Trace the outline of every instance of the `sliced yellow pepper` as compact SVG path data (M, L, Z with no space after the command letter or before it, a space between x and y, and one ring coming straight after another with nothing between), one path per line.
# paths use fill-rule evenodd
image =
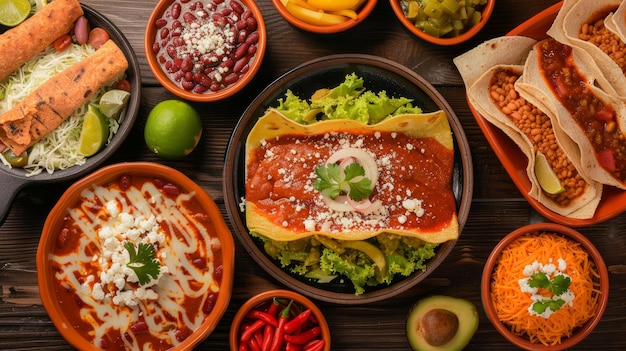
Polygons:
M340 24L347 21L349 18L342 16L326 13L322 11L316 11L310 10L299 5L291 0L288 0L285 5L286 10L297 18L305 22L316 25L324 26Z
M312 7L326 11L352 10L356 10L356 6L362 1L360 0L307 0L307 3Z
M347 17L351 19L356 19L358 18L358 14L353 10L349 10L345 9L347 10L340 10L332 11L328 11L329 14L337 15Z

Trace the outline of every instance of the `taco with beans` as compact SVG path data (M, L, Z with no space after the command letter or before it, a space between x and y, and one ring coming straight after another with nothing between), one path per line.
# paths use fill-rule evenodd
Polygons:
M574 141L555 124L554 116L541 100L531 101L519 88L519 82L524 80L524 64L536 41L532 39L523 37L507 36L488 41L458 57L454 61L464 80L467 90L468 99L472 105L485 119L505 133L520 149L528 159L526 173L531 184L529 195L550 210L558 214L572 218L584 219L593 217L602 195L602 185L589 177L580 163L580 150ZM547 159L552 170L561 183L561 190L557 193L549 193L542 188L535 174L535 165L538 154L543 154ZM479 64L485 68L481 72L475 69Z
M626 20L624 16L625 6L621 0L565 0L553 24L547 32L549 36L580 51L580 55L587 54L595 61L605 77L611 84L611 88L603 87L610 95L614 93L623 98L626 98Z
M561 128L576 144L580 150L580 161L586 173L595 181L622 189L626 189L626 141L623 136L626 129L626 106L623 100L613 94L607 93L606 84L599 73L594 73L594 64L578 58L576 50L553 39L549 39L536 44L528 58L524 73L522 89L527 92L527 97L544 105L555 118L555 128Z

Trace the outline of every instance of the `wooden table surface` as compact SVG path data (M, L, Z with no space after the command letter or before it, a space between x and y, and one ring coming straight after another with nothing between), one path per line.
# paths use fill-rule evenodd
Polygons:
M199 147L187 158L176 161L161 161L147 149L143 140L143 129L148 112L157 102L174 97L157 83L147 65L143 48L144 31L155 0L83 0L115 23L125 34L132 45L140 62L143 90L140 115L129 138L106 163L138 160L160 162L182 171L202 186L214 199L225 213L222 188L223 159L231 132L247 105L272 81L295 66L321 56L339 53L361 53L377 55L398 62L423 76L439 90L455 111L463 126L471 147L474 167L473 200L468 220L457 244L441 266L419 285L398 297L373 304L350 306L319 302L331 326L333 350L410 350L405 333L406 317L411 305L424 296L435 294L445 294L469 299L478 307L480 326L467 349L474 350L499 350L514 349L492 326L484 314L480 298L481 270L491 250L504 235L522 225L545 220L530 207L505 172L470 113L465 97L465 88L451 59L485 40L502 35L556 1L552 0L498 0L491 20L480 34L468 43L453 47L436 47L412 37L394 16L388 1L380 0L371 16L351 31L334 35L316 35L298 30L283 20L268 0L258 1L269 33L268 49L261 71L244 91L226 101L209 104L194 104L203 117L204 131ZM0 230L0 349L64 350L71 349L54 327L40 302L37 285L35 258L40 232L48 212L70 182L50 186L42 185L28 187L19 192ZM599 248L609 269L610 291L608 307L597 329L574 349L581 350L625 350L626 344L626 213L606 222L579 229ZM213 334L199 346L198 350L227 350L230 323L239 306L250 296L261 291L281 286L251 259L238 242L234 291L229 308Z

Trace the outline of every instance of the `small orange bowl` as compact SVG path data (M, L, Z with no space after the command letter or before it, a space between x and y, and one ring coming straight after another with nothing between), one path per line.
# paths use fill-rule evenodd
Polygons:
M295 13L302 13L298 17L288 10L285 4L287 0L272 0L273 5L279 13L287 22L296 27L305 31L321 34L330 34L342 32L352 28L356 26L367 18L374 9L378 0L365 0L360 5L356 11L356 18L352 18L340 23L328 24L321 24L321 19L313 20L304 20L309 17L315 15L322 17L318 17L322 19L327 15L333 16L330 18L336 18L334 14L330 13L319 14L314 10L295 7ZM331 20L329 23L335 22Z
M559 224L551 223L537 223L522 227L505 236L495 247L488 258L482 274L481 289L482 303L487 316L498 332L507 340L520 349L542 351L556 351L568 349L579 343L591 333L600 321L608 303L609 287L609 280L607 268L600 253L587 237L577 231ZM529 320L536 324L549 322L549 318L558 318L559 309L569 307L568 291L574 294L571 304L575 304L583 298L577 295L589 293L588 298L594 302L592 316L578 326L572 328L570 337L563 336L561 340L548 345L539 341L533 342L524 331L514 332L509 326L502 322L495 304L493 294L494 271L500 265L504 252L511 257L518 254L526 258L505 266L506 270L501 271L505 277L499 285L506 285L505 280L519 286L520 290L508 290L507 296L509 309L534 311ZM551 294L540 288L531 296L531 292L521 293L522 285L526 288L534 286L533 275L542 271L551 283L562 273L570 277L570 284L558 293ZM541 306L536 306L531 297L541 300L550 296L565 303L546 320L544 316L533 314L541 311ZM593 278L583 278L583 269L565 259L565 266L559 261L560 257L551 257L558 252L560 256L576 255L579 259L594 263L596 272ZM545 266L551 262L538 262L537 257L552 258L552 269ZM523 251L518 251L522 240L527 245ZM558 251L566 243L570 249ZM558 238L560 243L545 239ZM562 311L562 313L573 313L571 309ZM535 261L540 265L529 268ZM573 316L566 316L567 320L571 320ZM521 298L517 301L513 295ZM516 251L510 251L514 246ZM544 301L540 305L546 306ZM528 303L523 302L526 298ZM527 273L522 271L528 269Z
M390 0L391 6L396 16L404 26L408 30L417 37L434 44L444 46L453 46L467 41L481 31L488 21L493 11L496 0L487 0L486 4L477 9L481 11L481 18L478 23L468 28L467 30L456 36L449 36L437 37L429 34L416 26L414 22L407 18L403 9L402 3L408 3L408 0Z
M231 298L234 275L234 241L218 207L203 189L179 171L156 163L144 162L129 162L107 166L79 180L68 188L50 212L44 225L36 257L39 290L42 303L59 332L71 345L80 350L127 349L151 335L162 341L153 341L152 346L170 341L172 350L191 350L211 334L226 311ZM162 266L168 268L152 287L142 282L143 293L128 273L120 274L131 264L121 259L114 264L114 258L132 255L126 243L134 243L137 257L141 256L139 240L159 243L148 245L155 250L152 258L158 257ZM124 288L116 288L103 276L120 278ZM147 220L153 214L156 222ZM173 316L174 322L162 316ZM134 239L130 233L140 233Z
M261 67L266 50L267 40L267 32L262 14L254 0L218 1L208 0L201 8L193 1L183 3L179 0L160 0L155 7L148 21L144 41L144 48L150 69L155 77L167 90L183 99L200 102L212 102L226 99L239 92L249 84Z
M275 289L257 294L246 301L239 309L232 321L229 336L230 351L238 351L241 341L244 337L243 331L253 325L257 320L250 315L251 311L258 311L267 312L271 305L276 301L280 304L275 307L275 312L270 314L279 316L281 311L292 301L291 305L289 308L290 316L288 321L296 319L299 314L304 312L310 310L307 321L294 332L289 333L295 335L319 326L319 335L312 340L322 340L324 344L322 351L331 351L331 339L329 326L322 312L316 304L301 294L289 290ZM263 327L260 327L260 333L263 334ZM286 343L287 337L286 335L283 341Z

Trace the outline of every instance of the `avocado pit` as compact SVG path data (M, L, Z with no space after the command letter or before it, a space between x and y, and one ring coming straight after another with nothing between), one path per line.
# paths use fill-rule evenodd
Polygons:
M425 313L421 321L421 331L425 339L430 345L439 346L443 345L450 341L458 331L459 325L459 320L456 314L444 309L436 308Z

